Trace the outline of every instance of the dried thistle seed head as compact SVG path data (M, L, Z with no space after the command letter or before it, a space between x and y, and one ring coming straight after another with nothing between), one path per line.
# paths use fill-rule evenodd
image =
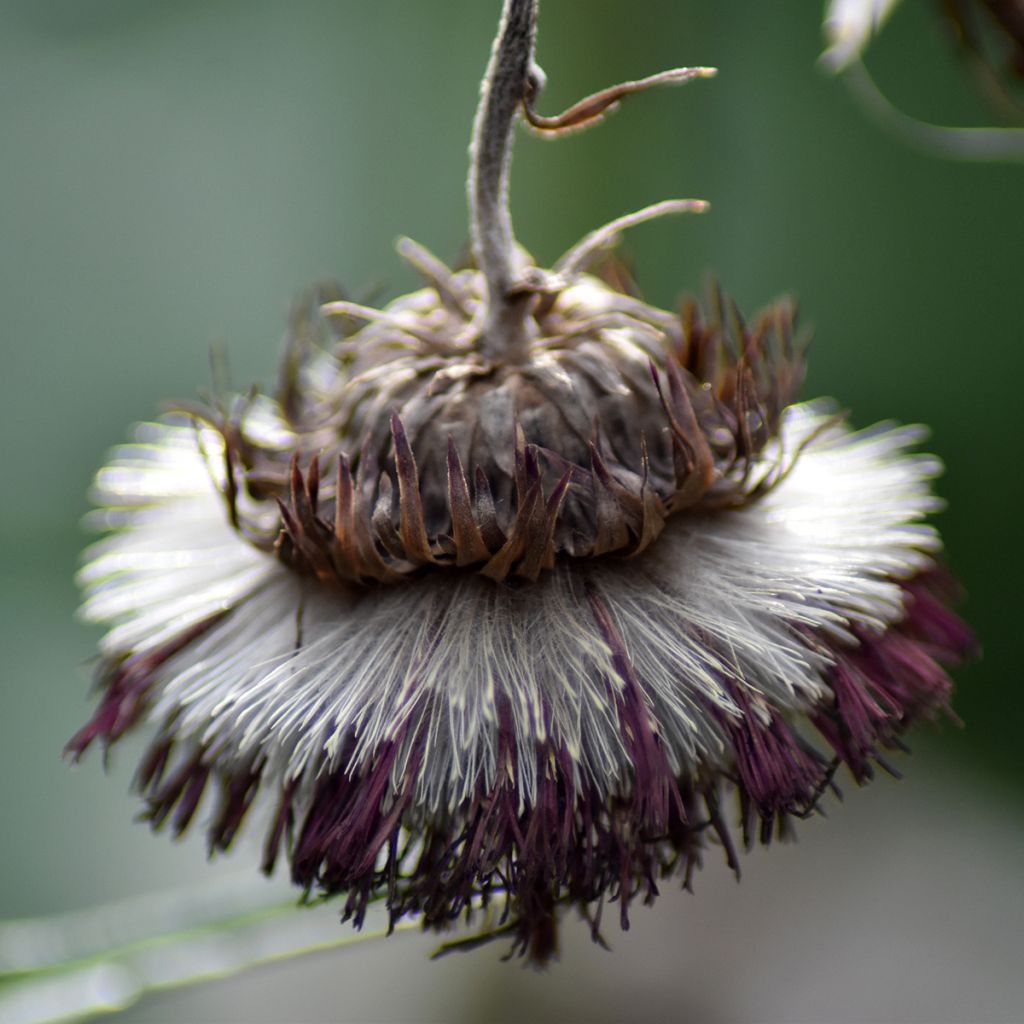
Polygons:
M552 952L557 908L577 904L598 940L602 901L653 900L660 878L677 874L687 885L710 835L738 866L724 797L734 795L744 842L766 842L815 809L841 763L861 783L909 725L947 708L951 684L942 667L969 651L970 634L948 608L953 591L935 562L941 540L923 520L937 506L929 485L938 461L912 452L923 432L885 425L855 434L830 403L792 404L803 370L786 303L747 324L716 290L704 314L690 301L677 316L644 305L612 264L602 278L589 272L619 231L654 215L702 209L693 200L657 204L592 233L547 272L534 267L515 242L506 206L511 129L520 109L534 129L558 133L591 124L620 99L651 84L706 76L707 69L682 70L606 90L549 119L533 110L542 79L532 60L536 0L507 0L475 125L469 194L476 268L453 272L411 241L399 246L429 284L380 311L356 305L330 287L297 306L277 396L241 398L143 426L96 479L97 522L111 534L90 550L81 577L85 617L111 626L102 643L100 708L69 746L75 756L146 721L158 731L137 775L154 824L186 830L210 788L219 791L207 826L212 850L229 847L258 794L270 790L278 801L266 837L266 869L286 850L297 885L345 897L344 914L360 925L371 900L383 899L393 920L412 913L437 930L499 898L520 949L540 961Z

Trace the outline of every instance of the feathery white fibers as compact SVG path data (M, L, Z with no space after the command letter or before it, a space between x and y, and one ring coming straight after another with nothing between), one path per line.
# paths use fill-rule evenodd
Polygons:
M927 568L940 539L921 519L937 507L928 482L941 468L935 458L907 452L924 436L920 428L883 425L857 433L829 421L830 407L809 402L786 410L778 442L791 457L804 445L789 474L761 500L738 510L673 517L650 549L637 559L565 560L535 583L518 588L466 573L436 572L408 582L345 592L300 577L244 540L231 526L218 487L224 447L216 432L171 424L141 426L138 444L123 446L96 479L99 524L117 531L90 549L80 578L86 594L84 617L111 625L101 649L110 658L151 651L218 611L225 617L158 668L150 719L174 716L177 737L210 748L224 764L266 760L265 773L310 782L324 769L366 766L385 740L405 737L392 771L397 784L419 728L428 730L413 808L428 812L455 808L497 772L498 695L507 697L517 746L517 790L526 801L535 795L536 743L547 738L567 748L579 777L606 794L625 791L631 765L622 744L615 693L623 685L587 597L588 588L607 608L628 652L675 772L728 766L731 754L713 712L742 715L722 680L742 689L752 714L794 717L825 697L823 656L801 640L801 626L852 644L851 623L880 631L903 616L901 581Z

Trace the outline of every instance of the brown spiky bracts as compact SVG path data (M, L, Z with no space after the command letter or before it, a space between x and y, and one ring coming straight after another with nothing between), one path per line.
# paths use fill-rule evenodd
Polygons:
M426 569L470 569L495 579L534 579L559 558L638 554L658 538L669 515L689 510L735 507L756 499L785 472L781 461L752 477L757 458L778 429L782 410L794 400L803 372L801 344L794 340L793 306L784 301L747 326L734 305L713 287L707 315L691 299L673 316L587 275L540 303L531 321L532 344L524 361L498 365L479 355L473 328L482 305L480 274L470 271L443 275L434 286L395 302L360 331L325 345L310 338L329 339L330 320L347 315L348 303L303 308L294 318L282 389L274 402L201 413L222 433L228 465L223 492L230 516L244 536L299 571L341 583L391 582ZM326 320L321 332L310 332L317 315Z

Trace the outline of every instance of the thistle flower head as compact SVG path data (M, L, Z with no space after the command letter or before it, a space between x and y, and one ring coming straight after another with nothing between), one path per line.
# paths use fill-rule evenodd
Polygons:
M624 924L633 898L653 899L662 877L689 879L707 841L717 842L738 871L731 818L748 845L785 832L792 817L811 813L841 763L861 782L908 725L947 706L950 684L940 665L966 652L970 635L947 607L950 587L935 567L940 538L929 524L936 459L913 453L923 431L886 425L855 434L829 402L794 404L803 369L792 307L782 302L748 324L716 289L705 312L690 301L675 315L645 305L618 270L589 273L620 231L655 214L703 210L698 201L663 202L592 233L548 271L535 267L515 242L506 206L511 133L519 113L540 132L583 128L632 91L709 75L709 69L683 69L605 90L552 119L534 111L543 78L533 61L536 2L507 0L474 128L469 192L475 267L455 272L408 239L399 249L423 274L427 287L374 311L326 287L296 306L278 393L186 408L140 428L96 479L97 523L110 534L91 549L81 574L87 618L111 625L102 645L100 708L69 746L75 754L148 721L157 733L137 775L154 824L185 830L207 799L211 848L227 848L260 793L272 794L265 867L285 852L298 885L344 898L345 915L360 923L370 900L383 897L393 918L413 913L438 930L500 895L508 931L538 960L551 952L557 907L573 902L589 917L596 938L604 898L617 899Z

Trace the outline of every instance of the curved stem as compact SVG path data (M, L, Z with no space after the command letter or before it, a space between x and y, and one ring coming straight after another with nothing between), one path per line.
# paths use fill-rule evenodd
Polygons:
M847 82L864 109L884 128L927 153L947 159L1015 162L1024 160L1024 129L1018 128L943 126L920 120L905 113L894 106L877 84L864 64L858 60L851 63L845 74Z
M517 253L508 205L508 189L513 133L517 111L528 92L532 78L538 0L505 0L502 19L483 84L471 142L468 188L473 249L488 289L488 312L480 348L490 359L520 359L526 350L525 309L529 295L515 294Z
M367 929L358 933L339 925L337 908L330 905L299 906L296 895L279 886L272 886L256 876L218 878L216 885L198 885L174 892L150 894L126 901L54 917L0 923L0 1019L11 1024L53 1024L121 1010L153 992L190 985L216 978L225 978L265 963L291 959L309 952L352 945L385 936L391 928L381 899L371 906ZM395 925L395 931L419 927L419 922L406 918Z
M7 1024L57 1024L122 1010L151 993L229 977L264 964L288 960L316 951L356 946L401 931L422 930L422 921L408 916L393 922L382 897L371 900L362 930L356 931L339 923L338 906L329 901L300 906L296 894L283 885L270 885L259 875L218 875L215 881L165 893L153 893L91 909L41 918L0 922L0 1019ZM492 936L505 904L501 893L486 906L473 902L484 918L481 939Z

